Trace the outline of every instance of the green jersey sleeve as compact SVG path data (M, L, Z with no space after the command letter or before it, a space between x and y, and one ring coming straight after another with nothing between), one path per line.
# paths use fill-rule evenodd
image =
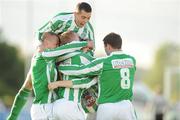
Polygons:
M57 57L65 54L73 52L77 50L79 50L83 47L87 46L87 42L85 41L81 42L79 41L75 41L70 43L69 43L62 46L60 46L56 48L52 49L48 49L43 52L42 53L42 57L47 58L53 57Z
M42 36L44 32L54 32L62 27L65 21L62 20L62 18L61 20L59 16L56 16L53 18L43 26L37 31L39 41L40 40L42 40Z
M100 59L96 59L90 63L86 65L78 66L80 65L60 65L58 69L61 70L59 71L66 75L70 75L82 77L80 76L84 77L85 76L93 76L97 75L101 72L103 68L103 64L104 58L98 58Z
M87 78L82 78L72 79L73 87L71 88L86 88L86 89L92 86L93 84L94 86L97 82L97 77L92 78L86 77Z

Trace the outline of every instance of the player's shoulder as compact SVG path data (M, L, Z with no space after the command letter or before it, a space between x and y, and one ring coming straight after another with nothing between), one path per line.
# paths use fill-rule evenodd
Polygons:
M123 54L125 55L127 59L131 59L135 64L136 62L136 61L135 57L129 54L125 53Z
M131 55L122 51L118 51L116 52L110 53L112 54L108 57L111 59L114 59L114 56L116 59L116 55L120 56L120 58L123 58L124 59L125 57L125 59L129 58L127 59L132 59L133 61L137 61L134 59L136 58Z
M131 60L136 61L134 56L132 56L132 55L127 53L123 53L123 54L126 58L133 59Z
M135 57L129 54L127 54L127 56L135 61L136 61Z
M52 18L57 19L59 19L63 21L66 21L73 18L73 13L71 12L63 12L59 13Z
M132 55L127 53L123 53L123 55L127 56L127 57L135 59L133 55L132 57Z
M99 57L93 60L94 62L99 63L104 63L108 57L109 56L104 56L106 57Z

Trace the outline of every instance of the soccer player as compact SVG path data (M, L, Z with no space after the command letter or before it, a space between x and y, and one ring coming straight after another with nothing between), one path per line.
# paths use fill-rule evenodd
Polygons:
M97 78L89 78L87 77L81 78L70 76L62 75L62 77L63 81L58 81L50 83L48 87L49 87L50 90L60 87L58 91L58 93L59 99L54 102L53 108L54 113L54 117L61 120L85 120L85 117L80 105L82 92L84 91L84 88L88 88L93 85L97 83ZM88 47L84 47L83 50L75 51L79 53L75 55L68 59L67 59L60 64L66 64L81 65L90 63L93 59L91 55L89 55L86 53L89 49ZM67 41L67 37L71 35L64 36L64 32L61 36L61 41ZM75 38L78 38L78 36L76 33L77 37ZM74 54L74 53L75 52L71 53ZM69 56L69 55L70 54L66 55Z
M97 75L99 79L98 78L99 92L99 96L98 101L99 105L97 113L97 120L136 120L136 116L135 115L133 106L131 102L133 95L133 90L132 92L134 78L136 67L136 63L135 58L127 54L123 53L122 49L121 51L122 41L121 36L115 33L110 33L103 39L104 43L104 47L107 55L109 55L109 56L102 58L96 59L89 64L84 66L62 65L61 64L59 68L62 73L66 75L73 75L81 77L92 76Z
M65 13L60 13L55 16L39 29L37 33L39 41L40 40L42 40L42 34L45 32L49 32L49 31L53 32L57 34L65 32L69 30L70 30L76 33L83 39L88 39L93 41L95 46L94 37L94 32L93 28L90 23L89 21L91 17L92 8L91 7L88 3L84 2L82 2L77 4L75 12ZM93 54L92 51L91 54Z
M52 82L57 80L57 72L55 68L55 61L58 55L59 56L65 54L68 52L72 52L88 45L88 43L86 42L74 42L58 47L59 43L59 38L55 33L49 32L48 33L44 33L43 38L42 44L38 47L37 52L34 56L31 63L31 67L30 71L27 76L25 83L19 91L15 98L10 114L7 119L10 120L16 120L19 114L27 100L27 98L32 89L33 89L35 95L33 103L31 110L31 115L32 119L41 119L46 120L51 118L52 117L52 104L49 103L52 103L55 99L56 101L56 95L53 91L49 91L48 88L48 83ZM46 108L47 109L42 109L42 108Z

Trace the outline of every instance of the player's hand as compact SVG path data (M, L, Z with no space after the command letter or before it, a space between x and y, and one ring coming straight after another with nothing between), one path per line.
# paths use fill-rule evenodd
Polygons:
M54 82L48 84L48 88L49 90L53 90L57 88L58 88L58 86L57 82L58 81Z
M86 41L88 42L87 46L89 49L93 49L94 47L94 42L89 40L90 41Z

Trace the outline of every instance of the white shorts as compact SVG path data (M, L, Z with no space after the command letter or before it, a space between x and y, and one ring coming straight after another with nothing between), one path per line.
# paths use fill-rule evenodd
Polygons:
M51 104L32 104L31 111L31 119L34 120L54 120L53 117L53 104L49 103Z
M135 120L137 119L135 113L134 108L131 102L132 101L126 100L124 100L119 102L113 103L108 103L100 104L97 111L97 120Z
M97 112L93 113L87 113L87 117L86 120L96 120Z
M53 108L54 118L57 120L85 120L85 114L84 116L83 112L78 105L78 104L72 101L71 101L64 99L58 99L60 100L56 100L54 103Z

